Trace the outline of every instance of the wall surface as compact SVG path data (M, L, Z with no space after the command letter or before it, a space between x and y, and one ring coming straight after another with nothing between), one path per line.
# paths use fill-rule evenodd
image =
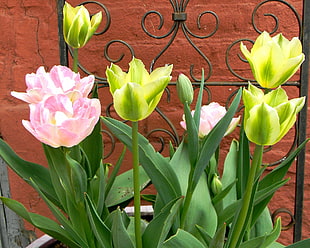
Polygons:
M0 135L23 159L46 165L41 144L24 129L21 123L21 119L28 119L29 112L26 104L10 96L11 90L24 91L26 87L24 80L25 74L35 72L38 67L42 65L48 70L59 61L58 38L56 0L0 0L0 28L1 32L0 41ZM80 62L92 73L100 77L105 77L105 69L110 63L104 55L105 51L111 59L116 59L123 53L124 57L118 64L125 69L133 54L123 43L115 42L106 50L107 43L113 40L121 40L130 46L137 58L141 58L149 69L151 62L171 40L173 34L169 33L173 25L171 18L173 8L168 0L124 0L120 1L101 1L107 8L111 16L111 24L109 28L104 34L94 37L80 53ZM248 65L240 61L237 56L239 42L229 51L233 54L228 57L228 67L225 59L227 48L238 39L255 39L258 35L250 21L253 10L260 2L259 0L238 1L234 0L212 0L208 1L200 0L191 0L186 8L187 18L186 23L188 30L195 34L203 36L216 32L208 38L201 39L193 37L187 32L186 34L209 61L212 65L212 72L207 82L225 81L241 81L228 70L228 68L247 78L251 77ZM155 67L170 63L174 64L173 81L180 72L190 75L189 65L193 64L193 75L199 79L201 67L205 68L207 76L210 69L210 65L189 42L184 34L179 30L172 44L155 63ZM287 5L272 0L273 3L264 5L258 9L255 21L259 30L272 31L275 25L275 19L269 16L263 14L276 12L279 20L279 27L275 33L281 32L290 39L299 33L297 20L293 12ZM31 211L46 215L50 214L40 197L24 182L9 170L12 197L21 202ZM291 179L275 196L270 207L272 211L283 206L293 212L295 172L293 165L288 174ZM171 100L167 104L165 95L160 104L161 110L167 114L181 136L183 131L178 124L182 117L182 108L176 96L174 89L171 85ZM303 238L310 238L310 192L309 145L306 156L305 190ZM284 156L289 149L294 135L293 129L281 143L277 145L267 157L265 162L271 162ZM213 101L224 102L236 88L229 86L210 86L211 97L204 102ZM145 134L158 127L166 128L160 116L156 113L141 124L140 131ZM155 39L147 35L141 28L141 21L144 14L152 10L156 10L162 15L164 22L162 28L158 30L160 22L159 16L153 13L147 16L144 23L149 33L158 36L166 36L160 39ZM104 116L107 110L105 106L111 102L111 96L107 89L102 89L100 93ZM289 0L288 2L295 8L297 13L302 14L302 0ZM282 232L281 240L286 243L292 242L292 230ZM297 96L298 90L294 88L287 88L291 97ZM198 14L210 10L201 16L201 29L197 27ZM223 148L227 148L234 134L223 142ZM98 7L90 4L89 9L93 12L98 11ZM116 155L107 158L107 162L112 162ZM71 5L76 5L80 1L70 0ZM220 22L216 28L216 15ZM105 18L100 28L104 30ZM34 229L30 225L26 225L28 229ZM112 116L117 115L112 111ZM38 235L42 233L36 230Z

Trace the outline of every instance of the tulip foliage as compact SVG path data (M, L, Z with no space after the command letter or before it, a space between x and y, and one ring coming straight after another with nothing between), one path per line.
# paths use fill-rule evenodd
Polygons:
M250 53L242 44L241 49L248 60L258 83L265 88L279 88L265 92L251 84L245 89L239 89L228 110L216 103L202 106L204 80L203 73L199 92L194 110L189 109L194 97L190 80L182 73L177 80L178 95L184 108L182 127L187 130L179 147L171 147L170 157L165 157L156 151L146 138L138 132L138 121L146 118L154 111L167 85L171 79L172 65L160 67L149 73L140 59L133 58L126 73L114 63L105 70L116 112L122 119L131 121L133 125L108 117L100 117L101 109L93 76L83 77L64 66L55 66L47 73L42 66L36 72L26 76L27 92L12 92L13 96L28 103L30 110L30 118L22 122L25 128L42 143L49 168L26 161L19 157L6 142L0 139L0 155L13 171L34 188L40 195L54 215L55 220L28 211L21 203L9 198L1 197L2 202L34 226L72 248L253 248L278 248L284 246L276 242L281 232L281 219L273 223L267 206L274 193L289 180L284 177L298 154L308 141L304 142L274 169L268 174L263 173L265 168L262 163L264 146L274 144L281 140L296 121L296 116L306 102L304 97L289 100L283 88L279 87L297 70L303 59L297 39L288 42L281 34L273 38L264 32L257 40ZM100 23L101 14L95 15L91 20L84 6L74 8L66 4L64 10L64 34L68 44L76 49L84 46ZM103 160L102 122L124 145L124 149L115 165ZM143 197L152 203L154 212L152 221L141 220L140 212L136 210L133 218L123 210L133 198L135 210L140 209L140 191L152 183L156 189L156 194ZM232 131L240 121L240 117L234 117L242 99L245 107L238 140L234 139L224 159L223 172L219 170L219 152L222 139ZM127 147L133 154L133 168L123 173L119 173ZM310 240L306 240L290 247L309 247ZM250 142L256 145L251 161ZM279 69L276 64L280 59L283 63Z

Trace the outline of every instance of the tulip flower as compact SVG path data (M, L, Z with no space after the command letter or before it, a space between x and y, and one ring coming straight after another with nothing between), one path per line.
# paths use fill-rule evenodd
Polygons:
M62 146L71 147L78 144L91 133L99 118L101 111L101 107L98 99L80 98L72 102L68 96L61 94L57 95L51 96L36 104L30 104L30 121L24 120L22 122L25 128L40 141L55 148Z
M211 103L207 105L203 105L201 108L200 119L199 129L198 133L200 138L202 138L208 134L219 121L223 118L226 113L226 111L225 107L224 107L219 104L215 102L211 102ZM240 120L240 116L236 118L233 118L225 134L226 135L227 135L233 131L238 124ZM180 122L180 124L186 131L186 126L185 117L183 114L183 121ZM194 110L191 112L194 117Z
M89 40L95 32L100 24L102 19L102 13L100 12L97 13L90 18L88 10L83 6L72 7L69 3L66 2L63 9L63 16L64 14L63 24L64 38L68 45L74 48L80 48L84 46Z
M272 145L278 142L289 130L294 124L296 120L296 116L300 111L304 105L305 101L305 97L302 97L289 100L285 90L280 87L266 94L260 89L251 84L250 83L248 89L243 89L243 100L245 108L244 125L245 133L250 141L258 145Z
M159 102L165 88L171 80L172 65L157 68L149 74L141 60L133 58L129 65L129 69L128 73L122 71L120 67L114 64L107 68L106 72L107 80L109 84L111 93L114 100L114 107L118 115L125 120L138 121L146 118L152 113Z
M264 88L275 88L283 84L297 71L304 60L305 56L302 52L302 46L300 41L296 36L290 41L281 34L271 37L267 32L263 32L256 40L250 52L248 50L245 45L241 42L240 48L249 63L256 81Z
M192 103L194 94L192 84L188 77L183 74L180 74L178 77L176 85L178 96L181 102L181 103L186 104L184 103L190 104Z
M26 84L27 86L26 93L14 91L10 93L15 97L28 103L38 103L46 97L57 94L65 94L69 96L72 100L82 97L87 97L91 90L93 86L94 82L94 76L90 75L81 79L79 74L71 71L68 67L62 66L53 66L50 72L46 72L42 65L35 73L27 74L25 78Z

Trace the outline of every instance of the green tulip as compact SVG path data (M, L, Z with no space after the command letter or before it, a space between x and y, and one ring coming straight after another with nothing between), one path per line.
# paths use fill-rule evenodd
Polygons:
M250 52L247 49L245 45L241 42L240 48L249 63L256 81L264 88L275 88L283 84L297 71L304 60L305 56L302 52L302 46L300 41L296 36L290 41L281 34L271 37L267 32L263 32L256 40Z
M302 97L289 100L285 90L280 87L266 94L260 89L249 83L248 89L243 89L243 100L245 108L244 115L244 129L249 140L254 143L260 145L273 145L282 139L282 138L294 124L296 120L296 116L300 111L304 105L305 101L305 97Z
M88 10L83 6L72 7L69 3L66 2L63 9L63 13L64 17L63 22L63 26L64 38L68 45L74 48L80 48L84 46L89 40L95 32L101 22L102 18L102 14L103 13L99 12L90 18Z
M188 77L181 73L182 74L179 74L176 84L177 91L179 99L180 99L181 103L186 104L184 103L191 104L193 100L194 93L193 89L192 84Z
M152 113L160 100L164 90L170 81L171 79L172 65L157 68L149 74L141 60L133 58L129 65L129 69L128 73L122 71L120 67L112 63L110 67L107 68L106 72L107 80L109 84L111 93L114 100L114 107L119 116L125 120L138 121L146 118Z

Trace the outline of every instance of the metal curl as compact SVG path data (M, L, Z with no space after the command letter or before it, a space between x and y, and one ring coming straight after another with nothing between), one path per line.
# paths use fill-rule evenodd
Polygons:
M294 216L291 211L286 208L281 208L277 209L273 212L271 216L273 224L275 223L278 215L283 214L287 214L290 218L290 222L286 225L282 225L281 230L283 231L288 230L293 227L295 223L295 219Z
M192 36L196 38L202 39L211 37L212 36L216 33L219 27L219 19L215 12L211 11L205 11L201 13L200 13L198 17L197 18L197 23L198 29L201 29L201 20L202 16L206 14L210 14L215 17L215 21L216 21L214 30L208 34L203 36L201 35L197 35L195 34L184 24L186 32L190 34Z
M292 5L287 2L283 0L265 0L257 5L254 9L252 13L252 23L253 27L257 33L261 33L264 31L259 30L256 24L255 17L257 14L259 8L266 3L274 2L278 2L287 6L294 14L298 22L299 28L299 34L303 26L302 25L301 18L298 13L296 9ZM271 16L275 21L275 26L273 30L269 33L271 34L275 33L278 29L279 25L279 21L277 17L273 14L269 13L267 13L263 15L266 16Z
M94 33L96 34L94 35L101 35L105 33L109 28L111 23L111 16L106 6L103 4L99 2L95 1L85 1L79 4L80 5L90 4L94 4L98 5L104 10L106 18L106 24L102 31Z
M168 117L157 107L156 106L155 110L170 128L173 131L166 131L170 133L171 133L171 137L173 137L173 139L175 142L175 143L177 147L180 143L179 137L176 129L174 125Z
M231 49L238 43L242 41L247 41L253 44L254 44L254 41L250 39L238 39L230 44L227 49L225 55L225 62L227 67L232 74L238 78L244 81L256 81L253 79L246 78L240 75L236 72L234 70L231 66L229 61L230 53ZM240 60L244 62L247 62L247 60L243 59L241 55L239 54L237 55Z
M157 132L162 132L169 135L171 139L172 139L175 146L178 146L179 144L179 139L177 135L177 137L171 132L165 129L157 128L152 130L148 133L146 134L146 138L149 139L150 139L151 135ZM164 149L166 144L164 138L160 136L161 137L156 137L161 145L160 149L157 151L160 153L162 153Z
M174 31L170 39L163 49L158 53L152 61L150 67L150 71L153 71L154 67L154 66L156 62L160 57L170 46L174 40L176 36L178 31L179 23L175 23L174 26L175 26Z
M108 158L113 153L115 149L115 140L112 134L107 130L102 130L101 132L106 134L109 138L111 141L111 148L109 152L108 151L107 156L105 153L104 158L104 159ZM106 153L106 146L104 150Z
M186 31L186 24L182 25L182 30L186 38L191 45L200 55L207 63L209 67L208 73L205 69L205 72L207 72L205 76L204 81L208 80L211 77L212 73L212 65L210 61L206 56L193 42L188 35ZM195 65L191 64L190 69L190 74L192 78L196 81L201 81L193 75L193 70L194 66Z
M164 23L164 19L161 13L157 11L153 10L151 11L149 11L143 15L141 22L141 25L144 32L149 36L153 38L160 39L164 38L168 36L172 33L175 28L175 25L173 25L171 29L167 33L163 35L159 35L159 36L151 34L147 29L145 25L146 18L151 14L157 14L155 15L159 16L160 22L157 28L159 30L161 29Z
M131 54L131 57L135 56L135 54L133 48L126 42L122 40L110 40L106 45L104 49L104 55L105 57L109 62L116 63L120 61L124 58L125 54L123 52L118 59L113 59L109 56L108 52L111 45L115 43L120 43L126 46L129 50Z

